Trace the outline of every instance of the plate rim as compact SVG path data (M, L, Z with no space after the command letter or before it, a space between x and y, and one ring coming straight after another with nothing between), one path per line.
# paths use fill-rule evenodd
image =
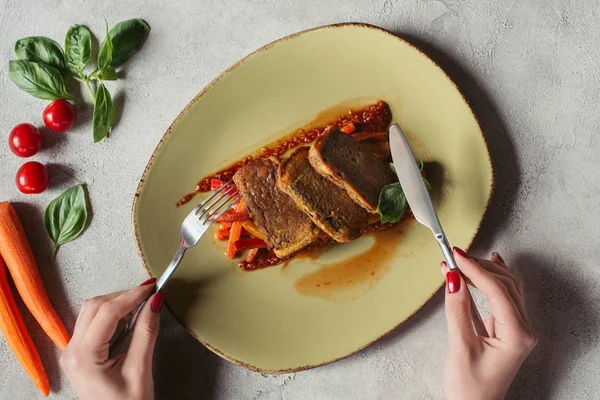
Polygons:
M481 226L489 211L490 204L495 192L495 179L496 175L492 161L488 142L483 131L481 122L463 93L457 85L444 70L441 66L416 45L396 34L378 26L360 22L345 22L340 23L324 25L300 31L273 41L251 52L231 65L205 86L184 108L170 125L159 141L151 155L145 167L135 192L131 210L131 217L136 247L144 268L149 277L153 277L142 249L139 235L136 226L136 206L148 172L154 161L156 155L174 128L191 107L211 88L226 75L250 58L267 50L277 44L314 31L337 28L354 27L369 29L384 33L396 39L413 48L435 66L447 79L454 87L476 122L485 145L488 163L491 171L490 191L484 212L468 245L465 250L469 249L480 230ZM443 282L413 313L389 330L366 344L345 355L313 365L307 365L299 367L273 370L261 368L230 357L225 354L200 338L174 313L166 300L165 305L177 322L197 341L218 356L234 364L256 372L268 374L281 374L297 372L315 368L336 362L356 354L380 340L386 337L412 318L435 296L444 285Z

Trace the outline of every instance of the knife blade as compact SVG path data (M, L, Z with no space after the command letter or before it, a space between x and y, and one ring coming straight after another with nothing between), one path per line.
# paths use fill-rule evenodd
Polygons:
M434 208L428 191L407 139L399 125L395 123L389 127L389 139L392 158L399 181L411 210L417 221L431 230L440 247L444 257L450 270L458 269L452 250ZM480 336L488 337L487 331L468 288L470 300L472 321L475 331Z

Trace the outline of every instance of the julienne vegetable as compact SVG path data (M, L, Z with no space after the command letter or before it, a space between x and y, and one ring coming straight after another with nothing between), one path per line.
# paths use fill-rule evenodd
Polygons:
M78 103L77 99L66 90L65 79L71 77L84 83L94 101L93 124L93 134L94 142L98 142L107 137L114 122L114 104L104 82L117 80L117 68L121 67L127 60L141 49L150 32L150 26L142 19L132 19L119 23L109 30L106 23L106 37L100 46L95 69L89 74L85 71L91 61L92 53L92 33L83 25L73 25L66 34L64 51L57 42L45 37L28 37L18 40L15 45L15 52L19 60L9 61L9 77L18 87L36 97L47 100L64 99Z
M39 271L37 267L33 253L20 221L12 205L8 202L0 202L0 255L4 260L12 277L15 286L24 303L45 332L62 352L70 341L70 337L65 328L63 323L53 307L44 288Z
M73 240L79 236L86 226L88 214L87 197L86 190L82 184L78 184L68 189L50 203L44 213L44 222L46 231L54 243L52 258L54 258L58 247Z
M50 386L48 378L37 349L34 344L21 316L9 285L6 271L6 267L0 256L0 330L14 354L39 390L44 396L48 396L50 391Z
M381 223L395 223L402 217L408 205L405 195L399 182L395 182L384 187L380 194L377 210ZM431 190L431 185L424 176L423 180L428 190ZM420 171L423 171L424 164L422 160L417 161ZM393 163L390 163L390 167L395 174L397 172Z

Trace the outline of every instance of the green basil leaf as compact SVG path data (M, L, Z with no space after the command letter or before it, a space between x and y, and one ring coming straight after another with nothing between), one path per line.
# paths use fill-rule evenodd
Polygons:
M67 66L73 70L81 73L91 59L92 51L92 37L91 33L87 27L79 25L74 25L69 28L65 38L65 57Z
M112 101L111 96L102 82L98 87L96 93L94 110L93 115L93 132L94 142L96 143L107 137L110 131L115 116L114 105Z
M143 19L133 19L121 22L113 27L108 34L112 40L114 48L112 56L112 61L110 66L116 69L124 63L141 49L147 38L150 32L150 27Z
M81 183L70 188L50 202L44 213L44 224L47 232L54 244L53 257L56 252L58 247L73 240L79 236L84 229L86 225L88 215L87 196L86 191Z
M422 171L424 167L424 162L421 160L417 160L416 162L418 167L420 171Z
M40 99L51 100L62 98L74 101L76 100L66 91L63 78L57 70L47 65L31 61L23 60L14 60L9 62L9 77L19 88Z
M379 201L377 210L380 216L380 221L383 223L395 223L402 217L407 207L407 201L402 189L400 183L393 183L384 187L380 193Z
M112 60L113 54L113 45L112 40L109 34L107 21L106 23L106 36L100 47L98 55L97 66L98 70L101 71L110 66Z
M107 80L112 81L117 80L117 75L116 70L110 67L107 67L107 68L101 71L96 75L98 79L103 80Z
M14 51L20 60L27 60L45 64L56 69L63 75L67 74L68 70L66 66L63 52L59 44L49 38L43 37L27 37L18 40L15 45Z
M398 175L397 174L397 172L394 164L393 163L389 163L389 165L394 174Z

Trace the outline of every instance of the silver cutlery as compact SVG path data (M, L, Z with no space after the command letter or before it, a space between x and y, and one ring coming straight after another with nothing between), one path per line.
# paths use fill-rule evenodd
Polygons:
M440 247L449 269L459 271L452 250L434 209L430 196L406 138L398 124L394 123L389 127L389 137L392 159L401 185L411 210L417 221L429 228L434 235ZM475 332L480 336L485 337L489 336L476 305L467 286L470 300L472 322Z
M241 199L235 186L230 180L229 182L204 200L187 215L182 224L180 232L181 240L175 255L171 262L157 281L152 294L157 293L166 285L177 269L183 257L186 250L196 245L212 224ZM109 353L111 356L119 350L121 345L133 330L139 314L142 308L146 302L144 302L128 317L126 317L125 325L121 324L122 328L116 332L111 341L109 349Z

